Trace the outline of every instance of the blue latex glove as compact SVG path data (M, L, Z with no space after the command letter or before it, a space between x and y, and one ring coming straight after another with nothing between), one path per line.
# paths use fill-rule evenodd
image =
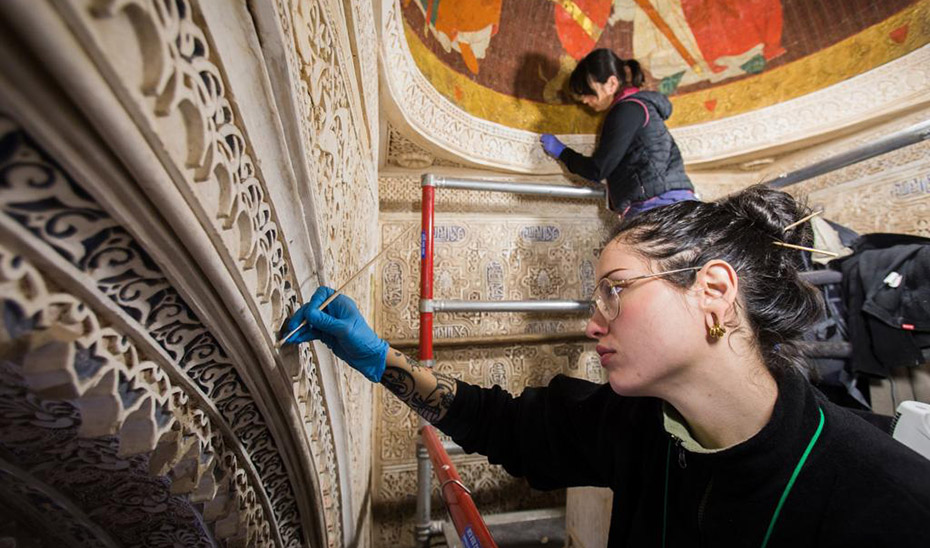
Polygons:
M359 312L356 305L349 297L339 294L322 312L316 309L335 292L332 288L321 286L315 292L309 302L300 307L297 311L285 324L284 334L289 333L303 321L307 324L291 336L286 343L296 343L320 340L333 351L335 355L363 374L367 378L373 382L380 382L384 369L389 346L387 342L379 338L367 324Z
M541 134L540 141L546 153L556 159L558 159L561 153L567 147L557 138L551 134Z

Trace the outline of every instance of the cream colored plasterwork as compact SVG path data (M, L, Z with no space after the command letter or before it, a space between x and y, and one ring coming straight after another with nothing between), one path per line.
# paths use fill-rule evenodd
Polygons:
M910 54L834 86L770 107L721 120L672 130L687 163L709 162L748 153L830 132L898 108L904 103L927 100L926 95L930 87L930 46L925 46ZM404 37L402 14L396 0L387 8L382 44L383 74L390 100L397 111L397 124L408 126L439 149L451 152L465 161L492 168L535 173L554 173L558 171L557 163L546 157L538 143L538 134L509 128L471 116L440 95L417 69ZM593 136L565 136L565 143L581 151L589 150L593 145Z
M339 44L348 24L342 17L344 11L334 2L307 0L276 1L279 28L286 41L286 58L295 86L292 92L298 110L302 152L307 161L316 214L315 222L322 237L325 278L334 286L341 285L376 252L377 186L373 151L367 146L367 135L377 142L377 123L372 114L376 110L377 86L372 6L351 1L355 32L351 37L360 59L361 82L356 86L351 55ZM372 413L370 383L343 364L337 363L341 372L349 462L353 507L345 509L355 518L364 522L369 511L364 507L369 480ZM344 290L364 311L370 310L371 301L363 278ZM368 125L360 114L363 100L368 114ZM358 532L363 540L368 530L362 529ZM360 88L364 97L357 96Z
M359 88L365 108L366 129L368 133L372 163L376 164L379 145L379 90L378 67L378 45L377 30L374 13L374 2L362 0L346 0L350 5L352 16L354 34L352 40L354 53L358 60Z
M558 299L587 300L593 291L597 254L607 234L597 228L597 218L565 218L514 216L504 218L476 218L470 215L437 213L434 242L434 298L454 300L525 300ZM391 341L415 340L418 330L419 276L419 250L417 233L411 232L407 242L402 242L387 252L379 268L379 301L377 323L381 336ZM438 339L489 337L523 334L534 335L555 335L581 332L587 319L586 314L564 315L505 313L437 314L434 322L434 336ZM419 219L395 220L391 217L384 219L382 241L390 241L412 224L419 225Z
M56 446L58 466L68 467L76 456L86 464L108 457L95 455L98 445L91 440L107 436L117 436L120 450L101 469L119 469L114 457L127 458L144 453L149 459L149 471L154 477L167 476L171 481L171 493L187 495L192 501L204 504L202 515L216 537L232 546L280 546L280 534L263 510L239 455L227 448L223 437L230 434L228 426L216 426L210 412L216 412L204 394L177 386L157 357L154 361L138 349L132 337L109 325L87 304L71 294L56 290L26 257L0 245L0 301L8 313L0 338L3 359L18 355L25 384L37 397L66 400L80 411L78 436L87 440L72 447ZM133 508L118 505L93 509L104 514L122 513L121 526L128 527L146 518ZM62 476L59 480L59 489L62 483L88 481L92 478ZM54 417L61 404L38 414L37 419ZM154 503L147 507L150 517L165 510ZM12 411L12 393L5 393L5 411ZM3 416L4 427L9 428L11 416ZM136 493L142 501L149 493ZM161 544L153 537L153 545Z
M251 385L244 380L243 367L206 327L152 259L144 247L52 159L47 156L13 120L0 116L0 131L7 153L0 165L0 225L5 241L17 241L44 262L43 272L55 271L67 279L68 291L83 291L96 297L98 308L108 303L123 312L116 317L136 329L135 338L149 345L145 353L161 368L185 379L186 392L196 397L200 409L213 411L212 420L235 448L251 490L250 500L266 509L272 543L279 546L293 546L301 542L303 535L292 485L277 441L270 433L268 416L264 415ZM89 391L89 401L107 413L114 413L107 395L85 385L62 392L56 387L65 381L72 382L74 374L43 370L33 389L40 393L51 386L57 397L77 397ZM6 299L15 303L16 289L29 298L41 290L21 285L11 288ZM110 370L108 383L118 376L134 376ZM88 435L103 435L101 431L91 430ZM321 454L325 448L318 444L314 448ZM6 327L7 334L22 331ZM76 306L82 314L87 305ZM323 441L327 431L320 429ZM102 423L105 430L113 423ZM70 367L66 362L59 369Z
M852 229L861 234L877 232L911 234L930 238L930 141L924 141L830 173L788 189L792 193L806 198L813 206L824 208L826 217Z
M402 132L387 122L387 138L386 149L387 163L403 168L416 170L429 168L430 166L460 168L465 166L459 163L453 162L437 156L431 152L417 145L405 137Z
M62 8L98 62L148 137L153 149L161 153L169 172L174 175L191 208L204 220L210 235L245 291L257 324L262 327L266 345L271 346L284 319L300 303L283 239L259 166L253 161L250 141L238 118L236 103L229 90L222 63L195 2L115 1L62 4ZM329 416L321 392L317 371L308 351L302 351L294 376L295 398L304 404L302 417L310 443L309 452L320 475L327 545L342 545L342 500ZM348 170L345 177L364 180L367 169L337 148L341 141L356 141L345 135L340 142L332 125L351 132L331 114L334 109L325 109L333 139L322 143L334 147L319 163L332 171L334 165ZM280 510L295 520L296 507L293 501ZM273 489L294 488L276 478ZM302 542L299 532L287 542Z

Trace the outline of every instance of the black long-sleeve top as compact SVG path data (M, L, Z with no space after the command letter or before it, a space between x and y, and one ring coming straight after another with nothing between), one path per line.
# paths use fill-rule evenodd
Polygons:
M598 182L605 179L614 172L627 152L637 131L646 123L646 112L640 104L630 101L619 103L609 110L604 120L596 149L590 157L579 153L570 148L566 148L559 157L569 171L592 181Z
M667 511L666 546L760 547L778 502L793 471L819 425L819 408L824 412L824 426L777 519L768 547L838 547L867 546L926 547L930 538L930 462L855 415L829 402L796 372L778 379L779 393L770 422L750 440L716 452L701 451L694 441L675 439L666 431L668 418L659 399L619 397L608 386L557 375L547 387L528 388L516 399L498 387L483 389L460 381L450 411L436 426L449 435L468 452L480 452L513 475L525 478L536 489L588 486L611 487L614 493L609 546L662 546L663 514Z

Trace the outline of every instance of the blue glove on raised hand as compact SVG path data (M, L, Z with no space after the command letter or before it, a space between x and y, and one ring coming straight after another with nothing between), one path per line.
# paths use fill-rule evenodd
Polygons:
M558 159L561 153L567 147L557 138L551 134L541 134L540 141L546 153L556 159Z
M356 305L349 297L339 294L322 312L316 309L335 292L332 288L321 286L315 292L309 302L300 307L294 315L286 322L284 333L289 333L305 320L307 324L291 336L286 343L296 343L320 340L333 351L335 355L363 374L367 378L373 382L379 382L384 371L389 345L375 334L360 314Z

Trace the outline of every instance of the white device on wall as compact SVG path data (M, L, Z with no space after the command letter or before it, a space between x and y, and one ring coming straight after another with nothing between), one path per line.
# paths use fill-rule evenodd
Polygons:
M930 460L930 404L913 401L904 401L897 408L892 431L893 438L899 441L926 458Z

